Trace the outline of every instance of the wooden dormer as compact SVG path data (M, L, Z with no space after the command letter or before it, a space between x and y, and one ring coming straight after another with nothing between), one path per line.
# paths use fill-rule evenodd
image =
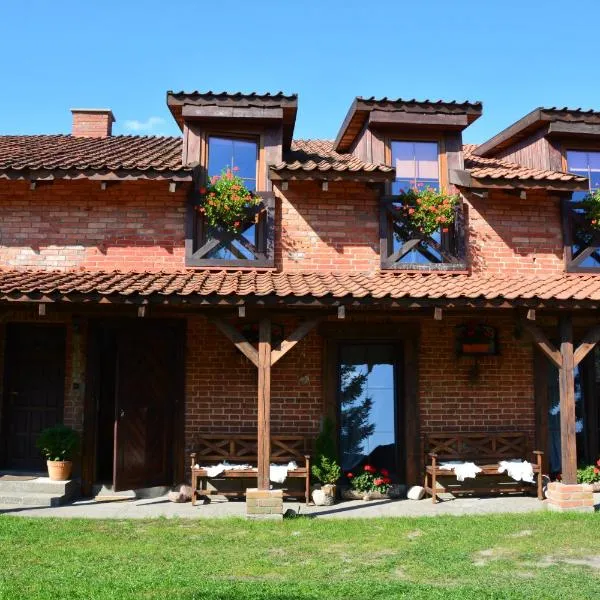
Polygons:
M176 92L168 91L167 96L168 107L183 133L182 161L184 165L198 165L204 170L208 169L209 145L211 137L230 138L253 141L256 145L257 155L256 190L267 191L271 188L267 175L268 165L281 162L283 152L290 149L297 111L297 94L286 95L281 92L274 94L257 94L198 92Z
M438 143L440 171L439 180L444 188L448 181L448 168L462 169L462 131L482 114L482 106L480 102L457 102L377 99L357 97L352 104L335 141L334 148L337 152L350 152L366 162L378 164L392 164L392 142L396 140L415 140Z

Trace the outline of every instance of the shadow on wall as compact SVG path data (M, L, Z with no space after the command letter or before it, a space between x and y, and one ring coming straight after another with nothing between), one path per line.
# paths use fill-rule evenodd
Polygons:
M313 269L322 266L328 270L351 269L362 271L379 268L379 208L376 191L366 184L354 182L329 182L327 191L322 191L320 183L312 181L290 183L288 190L279 192L277 202L275 259L277 268Z
M540 192L529 192L524 200L517 194L497 191L491 192L489 198L482 198L471 193L464 194L468 207L468 235L469 261L473 272L492 272L504 271L508 268L530 271L534 274L542 270L563 271L563 240L559 198Z

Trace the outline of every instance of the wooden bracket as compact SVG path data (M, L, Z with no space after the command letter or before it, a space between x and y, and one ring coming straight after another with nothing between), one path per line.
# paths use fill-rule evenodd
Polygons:
M322 319L318 318L305 321L298 326L280 345L280 349L271 351L271 367L277 362L312 330Z
M259 366L259 359L257 350L254 347L246 338L243 334L230 324L218 318L209 319L237 348L243 354L258 368Z
M548 339L542 330L537 326L529 322L523 322L522 325L523 329L529 333L538 347L549 359L552 363L560 369L562 368L562 357L560 352Z
M600 325L596 325L586 332L582 339L581 343L579 344L574 353L574 364L578 365L596 345L600 340Z

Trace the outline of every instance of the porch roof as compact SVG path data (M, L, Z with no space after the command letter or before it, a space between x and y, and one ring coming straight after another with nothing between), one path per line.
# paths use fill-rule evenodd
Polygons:
M170 303L214 303L220 301L234 304L241 301L260 302L270 299L284 303L296 300L318 300L325 304L385 302L393 301L411 306L438 304L477 305L498 305L503 303L529 305L568 305L595 306L600 303L600 276L587 274L559 274L545 277L503 276L471 276L467 274L390 272L362 273L254 272L218 271L142 272L2 270L0 274L0 300L63 301L94 301Z

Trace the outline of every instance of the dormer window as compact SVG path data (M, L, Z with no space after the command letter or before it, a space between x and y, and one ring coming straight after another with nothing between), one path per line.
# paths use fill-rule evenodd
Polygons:
M440 145L439 141L391 139L389 143L389 155L396 172L396 179L390 184L391 195L383 198L381 209L381 267L388 269L421 270L457 270L466 268L464 253L462 213L459 208L456 212L455 222L447 226L441 227L429 234L421 233L410 224L402 194L410 190L422 191L428 188L438 191L443 189L440 170Z
M437 142L423 141L391 141L391 150L392 164L396 170L396 179L392 184L392 194L396 195L406 190L430 187L437 190L440 188L439 177L439 148Z
M563 222L565 242L565 254L566 268L568 272L598 272L600 268L600 232L595 228L591 227L580 202L590 192L600 189L600 151L576 150L566 150L566 156L567 168L569 172L588 178L589 191L579 191L573 192L570 200L565 201L563 213Z

